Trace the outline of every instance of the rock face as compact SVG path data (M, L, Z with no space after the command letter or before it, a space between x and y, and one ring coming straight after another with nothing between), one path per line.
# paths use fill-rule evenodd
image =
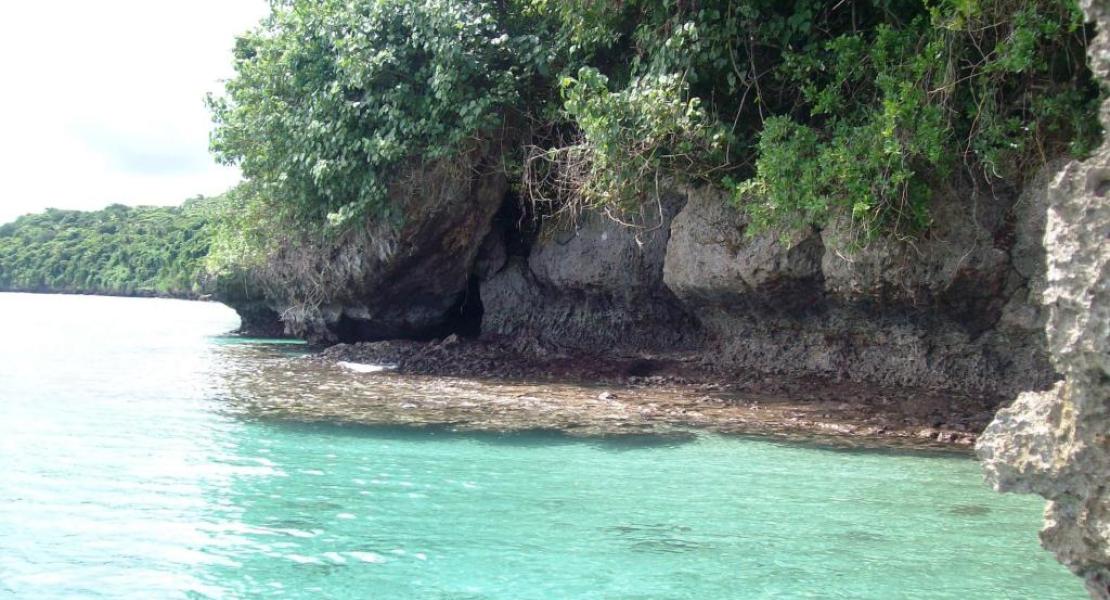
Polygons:
M260 272L250 274L247 290L219 296L240 311L249 329L265 330L279 317L286 332L318 342L441 338L453 333L499 340L521 350L616 355L679 353L700 355L702 361L727 375L767 374L1009 396L1026 389L1047 390L1058 377L1047 356L1041 298L1046 282L1043 244L1048 177L1041 176L1020 190L963 180L935 193L928 235L912 241L876 240L860 250L848 220L785 235L773 231L752 236L745 213L731 206L725 191L669 184L637 215L585 214L574 220L534 220L509 187L496 146L488 144L454 159L414 167L391 185L394 222L371 221L338 239L304 237L287 241Z
M1044 285L1043 218L1046 178L1039 178L1020 195L1006 190L938 194L930 237L914 244L878 240L862 250L853 247L846 223L784 235L772 232L749 236L747 216L729 205L726 194L709 188L672 188L635 215L583 214L576 219L536 221L524 216L491 155L477 150L457 161L432 164L393 185L394 203L404 215L400 224L373 224L337 240L294 239L270 260L265 270L221 288L220 298L240 310L247 331L270 333L279 316L287 333L319 341L362 341L397 338L425 339L459 333L503 341L523 350L617 355L695 353L722 372L749 375L754 372L993 394L1048 388L1056 376L1046 357L1039 294Z
M281 316L287 333L317 341L348 341L411 337L434 337L459 327L459 321L480 318L480 305L468 296L471 269L494 216L506 193L507 180L488 149L479 148L457 158L412 168L390 187L390 205L398 209L395 222L377 222L333 240L304 238L288 241L260 273L253 274L269 309ZM244 307L250 315L259 302L252 298L246 304L236 298L222 298L235 308Z
M1049 386L1054 376L1044 354L1040 310L1029 292L1030 283L1043 275L1043 261L1036 262L1041 230L1024 215L1042 205L1044 179L1031 184L1021 196L996 189L994 194L941 193L931 209L937 220L929 238L913 244L879 239L861 250L852 246L848 224L835 224L822 231L807 230L784 237L774 232L749 236L747 216L731 208L722 193L695 189L673 223L664 266L664 282L709 332L710 352L723 368L807 376L812 375L882 384L997 393Z
M852 245L847 224L783 235L773 232L751 236L745 214L730 206L726 193L710 188L673 188L647 211L618 221L601 214L582 215L575 223L544 222L535 236L523 241L518 218L494 230L484 242L477 263L483 307L481 335L531 349L616 354L692 351L723 372L747 376L754 372L997 394L1049 387L1056 377L1044 351L1043 317L1036 292L1044 284L1043 217L1046 177L1039 177L1020 194L1008 189L974 192L970 182L940 195L932 209L937 221L929 238L912 243L877 241L861 250Z
M980 439L977 449L989 480L998 490L1038 493L1049 500L1041 542L1075 573L1084 578L1092 598L1110 600L1110 143L1105 143L1088 161L1067 163L1049 188L1045 243L1048 267L1043 296L1048 309L1047 338L1053 364L1065 378L1048 391L1022 393L1011 406L1001 411ZM1110 2L1083 2L1088 17L1097 22L1100 32L1089 49L1093 70L1104 82L1110 79ZM1102 106L1102 124L1110 128L1110 102Z
M672 193L641 214L624 216L620 222L601 214L583 214L574 222L545 221L529 248L508 253L499 249L509 244L500 239L487 243L485 255L508 255L497 269L489 269L482 278L481 295L485 311L482 324L483 337L519 340L525 346L612 354L693 349L700 345L701 332L697 323L685 311L663 283L663 267L672 220L686 198Z
M1050 387L1056 376L1046 356L1040 294L1044 286L1043 217L1047 178L1039 178L1021 193L1000 188L978 191L967 181L937 195L929 237L912 243L879 240L862 249L854 247L848 222L784 235L773 232L750 236L746 214L732 207L724 191L671 186L637 215L583 214L574 219L536 221L524 214L492 152L479 149L459 158L414 169L390 188L401 216L400 223L372 223L337 240L303 238L287 242L262 271L245 277L255 285L223 286L220 298L239 310L249 331L268 331L279 316L287 333L317 341L367 341L396 338L429 339L456 333L482 337L529 351L608 355L695 354L726 375L760 373L998 395Z
M285 336L285 327L280 314L276 312L262 292L261 283L255 280L252 273L243 271L225 274L217 278L215 296L220 301L236 310L242 323L237 333L248 336L277 338Z

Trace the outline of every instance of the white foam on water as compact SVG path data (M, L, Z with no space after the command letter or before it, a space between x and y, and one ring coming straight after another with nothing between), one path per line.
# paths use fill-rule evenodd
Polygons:
M380 365L356 363L345 361L341 361L336 364L345 369L358 373L377 373L393 369L396 367L389 365Z
M377 564L386 562L385 558L378 554L371 552L352 551L345 553L353 558L354 558L363 562Z

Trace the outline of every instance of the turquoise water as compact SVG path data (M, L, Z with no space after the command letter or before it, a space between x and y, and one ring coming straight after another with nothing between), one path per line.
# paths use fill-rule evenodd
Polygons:
M237 324L234 314L219 305L156 300L0 294L6 337L0 357L0 598L364 598L523 599L599 598L674 599L775 598L1084 599L1081 585L1036 545L1042 503L1035 498L997 495L984 487L976 463L963 456L845 451L705 435L686 440L653 438L578 441L552 434L498 436L257 421L236 415L227 382L290 350L216 336Z

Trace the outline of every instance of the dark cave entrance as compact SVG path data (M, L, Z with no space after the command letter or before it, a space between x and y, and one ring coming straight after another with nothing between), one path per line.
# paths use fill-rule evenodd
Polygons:
M458 302L449 313L448 321L443 325L441 335L431 337L444 337L451 334L457 334L462 337L471 338L476 338L480 336L484 309L480 293L480 283L479 278L475 273L469 277L466 290L462 293Z
M542 217L536 213L535 208L531 203L521 201L520 197L514 192L509 192L493 219L491 235L500 235L507 256L527 257L531 253L531 249L539 233Z
M419 329L384 328L371 321L352 318L344 314L330 327L331 331L340 343L351 343L397 339L403 339L423 342L441 339L454 334L467 338L477 338L481 333L481 326L484 310L480 295L480 283L477 275L472 275L468 280L467 287L454 304L447 312L443 321L436 325Z
M353 319L344 314L340 316L339 320L331 328L332 332L337 338L338 342L348 344L364 341L371 341L381 339L380 332L375 331L371 324L365 321Z

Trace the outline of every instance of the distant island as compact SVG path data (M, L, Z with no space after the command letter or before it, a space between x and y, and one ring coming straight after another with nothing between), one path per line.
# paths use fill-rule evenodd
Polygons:
M212 238L209 215L213 199L198 197L188 200L179 207L127 206L116 204L97 211L85 211L50 209L44 212L26 215L0 226L0 291L193 298L199 298L209 293L214 285L204 266Z

